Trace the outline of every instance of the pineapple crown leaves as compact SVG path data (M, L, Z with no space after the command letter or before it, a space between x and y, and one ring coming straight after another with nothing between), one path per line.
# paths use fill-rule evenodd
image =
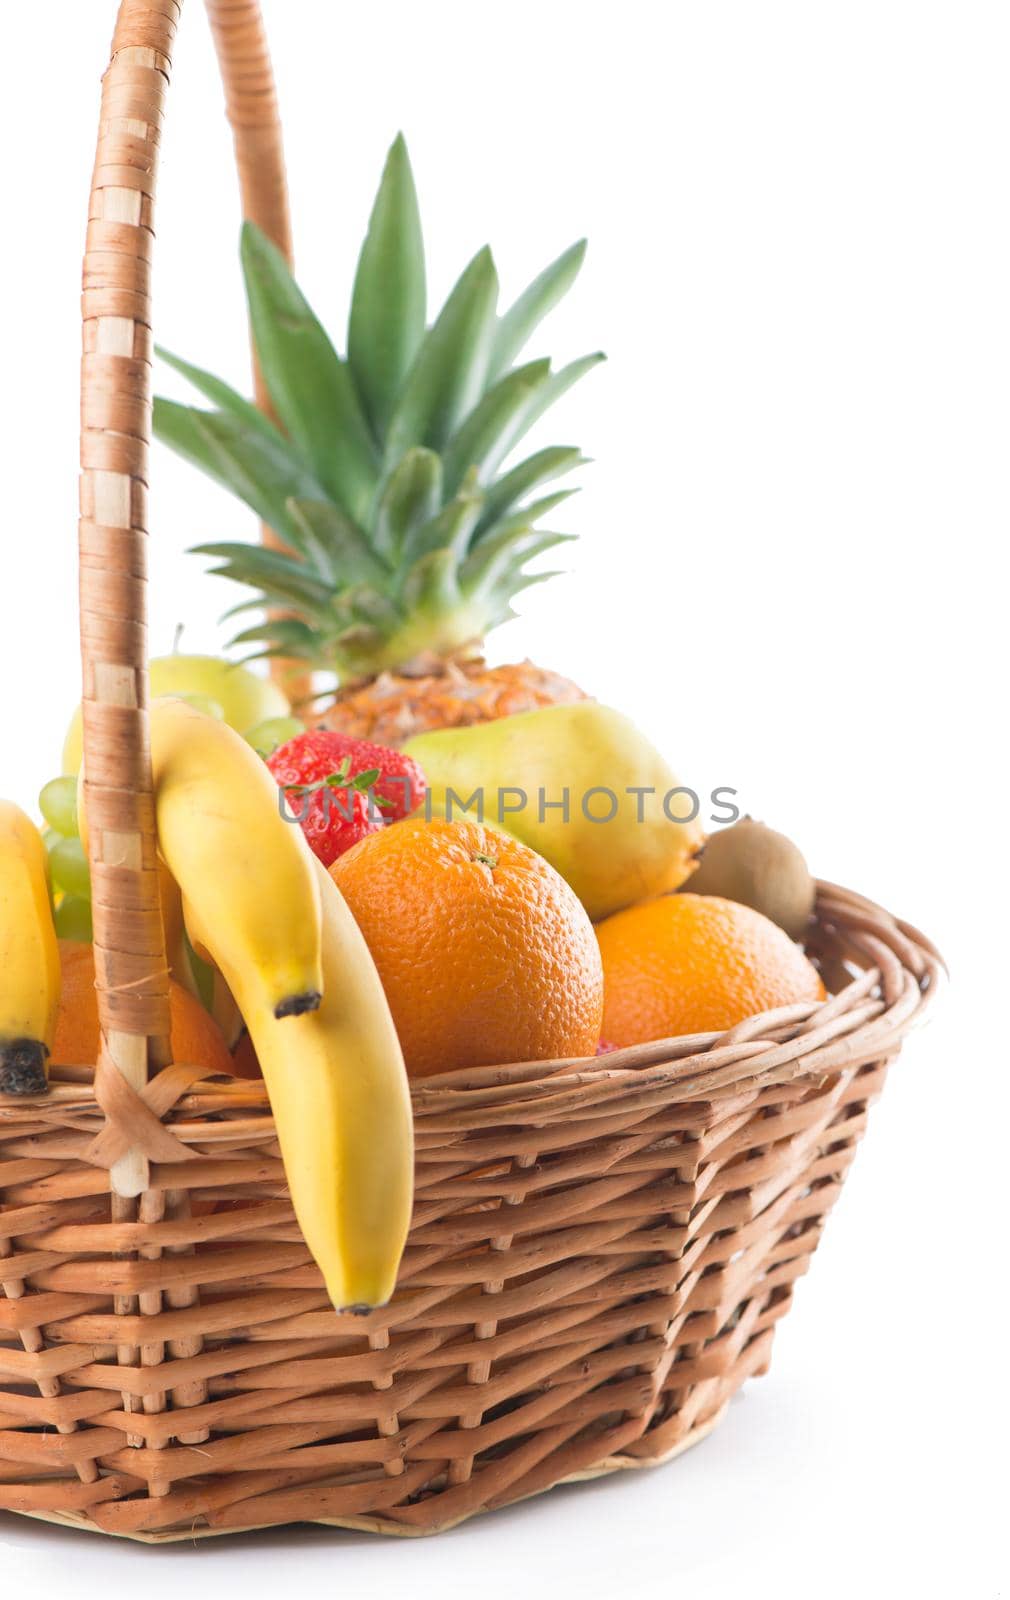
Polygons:
M215 571L255 591L227 615L267 610L271 615L235 636L259 655L283 656L333 670L341 679L371 675L432 655L449 656L476 647L492 627L512 616L511 601L522 589L555 574L529 573L528 563L568 538L536 525L575 490L537 492L586 462L575 446L539 449L505 471L506 462L544 413L604 356L593 353L555 372L546 358L516 363L540 324L572 286L583 261L586 241L579 241L546 267L505 314L498 315L498 278L489 248L477 252L429 327L423 241L412 172L402 135L389 151L354 279L345 358L340 357L275 246L251 223L242 228L241 258L255 350L276 418L274 422L220 379L162 350L159 354L213 405L210 411L158 398L154 410L155 435L247 503L284 540L284 550L237 542L200 544L196 552L216 559Z

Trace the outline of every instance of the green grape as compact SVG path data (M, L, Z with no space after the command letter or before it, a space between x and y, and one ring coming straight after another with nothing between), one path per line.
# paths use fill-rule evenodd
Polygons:
M46 882L50 906L51 910L55 904L56 894L52 881L51 854L52 850L60 840L60 836L51 828L45 827L40 830L42 839L46 852Z
M89 900L78 896L65 896L54 912L54 923L58 938L84 943L91 943L93 936L91 905Z
M90 874L87 859L80 840L63 838L57 841L50 851L50 864L55 887L72 896L79 896L90 899Z
M67 842L56 831L50 828L45 828L42 832L42 837L47 855L47 878L51 901L59 891L54 883L52 861L53 852L57 846Z
M265 720L246 732L244 736L248 742L264 759L270 756L279 747L305 731L304 723L292 716L282 716Z
M77 810L77 778L67 776L54 779L45 785L39 796L39 806L45 820L55 832L65 838L76 838L79 833Z
M209 696L199 693L185 693L174 697L184 701L202 713L218 720L225 720L224 709L219 702Z

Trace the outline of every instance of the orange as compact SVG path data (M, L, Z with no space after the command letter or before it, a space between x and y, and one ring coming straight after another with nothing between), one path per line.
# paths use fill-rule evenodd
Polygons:
M62 971L61 995L52 1054L53 1062L66 1065L93 1064L97 1058L100 1040L93 949L92 945L61 940L59 945ZM209 1067L216 1073L232 1074L234 1070L230 1053L219 1026L198 1001L173 980L170 985L171 1041L173 1059L183 1063Z
M417 818L395 823L359 842L329 868L365 938L382 980L410 1075L419 1076L478 1065L593 1054L599 1037L602 1008L602 965L592 925L576 894L542 857L515 839L471 821L430 821Z
M684 892L636 905L601 922L596 929L606 978L603 1036L621 1046L686 1034L727 1030L754 1014L790 1003L825 999L825 990L819 975L798 946L770 920L749 907L720 898Z

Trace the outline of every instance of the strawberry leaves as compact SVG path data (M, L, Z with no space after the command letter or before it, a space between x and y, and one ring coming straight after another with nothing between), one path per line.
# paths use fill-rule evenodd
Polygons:
M351 776L351 756L346 756L337 770L318 781L310 783L286 783L281 785L283 792L301 798L327 790L353 791L367 796L381 810L393 810L393 803L387 798L370 792L383 775L378 767Z

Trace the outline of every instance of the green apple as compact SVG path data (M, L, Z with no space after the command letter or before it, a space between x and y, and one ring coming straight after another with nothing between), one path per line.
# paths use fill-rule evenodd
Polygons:
M245 666L233 664L219 657L176 653L150 662L150 694L152 699L167 695L182 696L219 707L225 721L242 734L268 719L288 716L290 709L286 696L272 680L258 675ZM79 706L71 722L63 750L63 774L73 776L79 771L83 752L82 719Z

